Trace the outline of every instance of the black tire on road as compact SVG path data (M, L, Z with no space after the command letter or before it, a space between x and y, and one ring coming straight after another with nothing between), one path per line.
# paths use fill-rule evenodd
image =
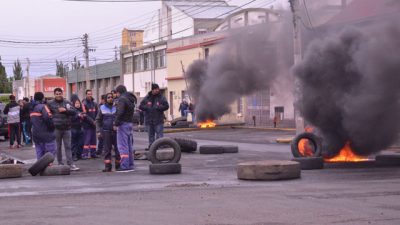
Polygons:
M180 145L181 151L182 152L193 152L197 150L197 142L189 139L178 138L174 138L175 141Z
M320 157L322 152L322 146L321 139L314 134L312 133L305 132L298 135L292 140L291 145L291 149L293 156L297 158L302 157L309 157L311 156L305 156L301 154L298 147L300 140L304 139L308 139L314 147L314 149L313 153L311 157L316 157Z
M223 149L222 146L214 145L203 145L199 147L199 150L200 154L221 154L223 153Z
M66 165L51 165L53 166L49 166L44 170L40 172L40 176L48 176L65 175L70 175L70 167Z
M239 149L238 146L230 145L223 145L221 146L223 149L223 153L238 153Z
M391 155L387 154L383 154L381 155L377 155L375 158L375 164L378 166L387 167L396 166L400 166L400 154L393 154Z
M0 165L0 179L3 178L15 178L22 177L23 168L21 164L4 164Z
M187 118L185 117L178 117L178 118L171 120L170 124L171 122L171 126L175 126L176 125L178 121L187 121Z
M322 157L303 157L299 158L295 158L291 160L299 163L301 168L301 170L308 170L323 169L324 165L324 161Z
M30 167L28 171L32 176L36 176L38 174L42 171L45 170L48 165L54 161L54 155L48 152L44 156L39 159Z
M149 170L150 174L180 174L181 172L181 164L177 163L168 163L166 164L150 164L149 166Z
M158 139L156 141L151 144L148 155L149 161L150 161L154 164L171 163L177 163L180 161L181 155L181 150L179 144L173 139L166 137ZM166 146L171 147L172 147L174 151L174 155L172 159L167 161L162 161L158 159L157 158L157 150L161 147L165 148Z

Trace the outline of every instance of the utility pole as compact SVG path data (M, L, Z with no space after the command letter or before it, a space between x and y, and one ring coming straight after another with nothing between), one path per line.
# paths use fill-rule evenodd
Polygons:
M301 46L301 35L299 25L299 21L300 17L299 13L300 5L301 4L300 0L289 0L293 16L293 36L294 58L294 64L295 66L299 64L300 63L302 59ZM295 107L294 105L294 113L296 128L296 134L300 134L300 133L304 132L304 130L305 126L303 117L300 114L299 110L296 105ZM295 82L294 80L295 86L295 100L296 102L299 97L299 81L295 76Z
M29 58L26 58L27 62L26 71L27 73L26 84L27 82L26 95L25 97L28 97L30 100L30 84L29 79L30 81L29 77L30 78L29 72L30 66L30 62Z
M115 56L113 57L115 57L114 60L117 61L118 59L118 49L116 45L114 49Z
M88 34L85 33L83 36L84 53L85 61L85 70L86 78L85 76L86 89L90 89L90 79L89 62L89 51L88 38ZM84 89L83 91L85 91Z

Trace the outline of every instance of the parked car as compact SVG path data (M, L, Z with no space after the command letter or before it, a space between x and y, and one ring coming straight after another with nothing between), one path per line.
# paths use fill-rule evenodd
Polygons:
M4 103L0 103L0 136L2 136L6 139L8 139L8 128L7 119L7 115L5 115L3 111L4 111L5 105Z

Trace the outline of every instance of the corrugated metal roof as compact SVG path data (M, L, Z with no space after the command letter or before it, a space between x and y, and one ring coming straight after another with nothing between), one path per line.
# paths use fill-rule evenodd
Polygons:
M190 17L196 19L218 19L216 18L222 19L229 15L230 14L240 10L240 8L236 6L203 6L181 5L176 5L175 7L179 10L183 12Z
M92 66L89 67L90 73L90 80L107 78L112 77L117 77L121 75L121 61L119 60L117 61L109 62ZM85 70L86 69L82 68L81 69L69 71L68 74L68 83L75 83L77 79L78 81L79 82L85 81L86 76L85 74Z

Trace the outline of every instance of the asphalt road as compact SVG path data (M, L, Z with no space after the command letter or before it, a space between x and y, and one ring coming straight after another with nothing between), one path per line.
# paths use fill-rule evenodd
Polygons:
M148 161L136 160L136 171L132 173L101 173L102 164L101 160L78 161L77 165L82 169L69 176L51 177L38 177L24 176L23 178L0 180L0 224L138 224L142 225L153 224L179 224L218 225L305 224L400 224L400 168L378 168L369 164L354 166L334 164L323 170L303 171L300 179L286 181L260 182L243 181L236 178L236 163L251 160L278 159L291 159L289 145L272 143L275 138L292 136L292 132L273 131L229 130L212 130L167 134L167 136L195 138L200 144L237 144L240 149L239 154L205 155L183 153L181 161L183 168L182 175L149 175L148 170ZM3 153L12 154L21 158L28 159L34 156L33 150L28 148L10 151L5 150L7 143L1 141L0 146ZM144 148L147 143L145 133L135 133L135 148L139 150Z

